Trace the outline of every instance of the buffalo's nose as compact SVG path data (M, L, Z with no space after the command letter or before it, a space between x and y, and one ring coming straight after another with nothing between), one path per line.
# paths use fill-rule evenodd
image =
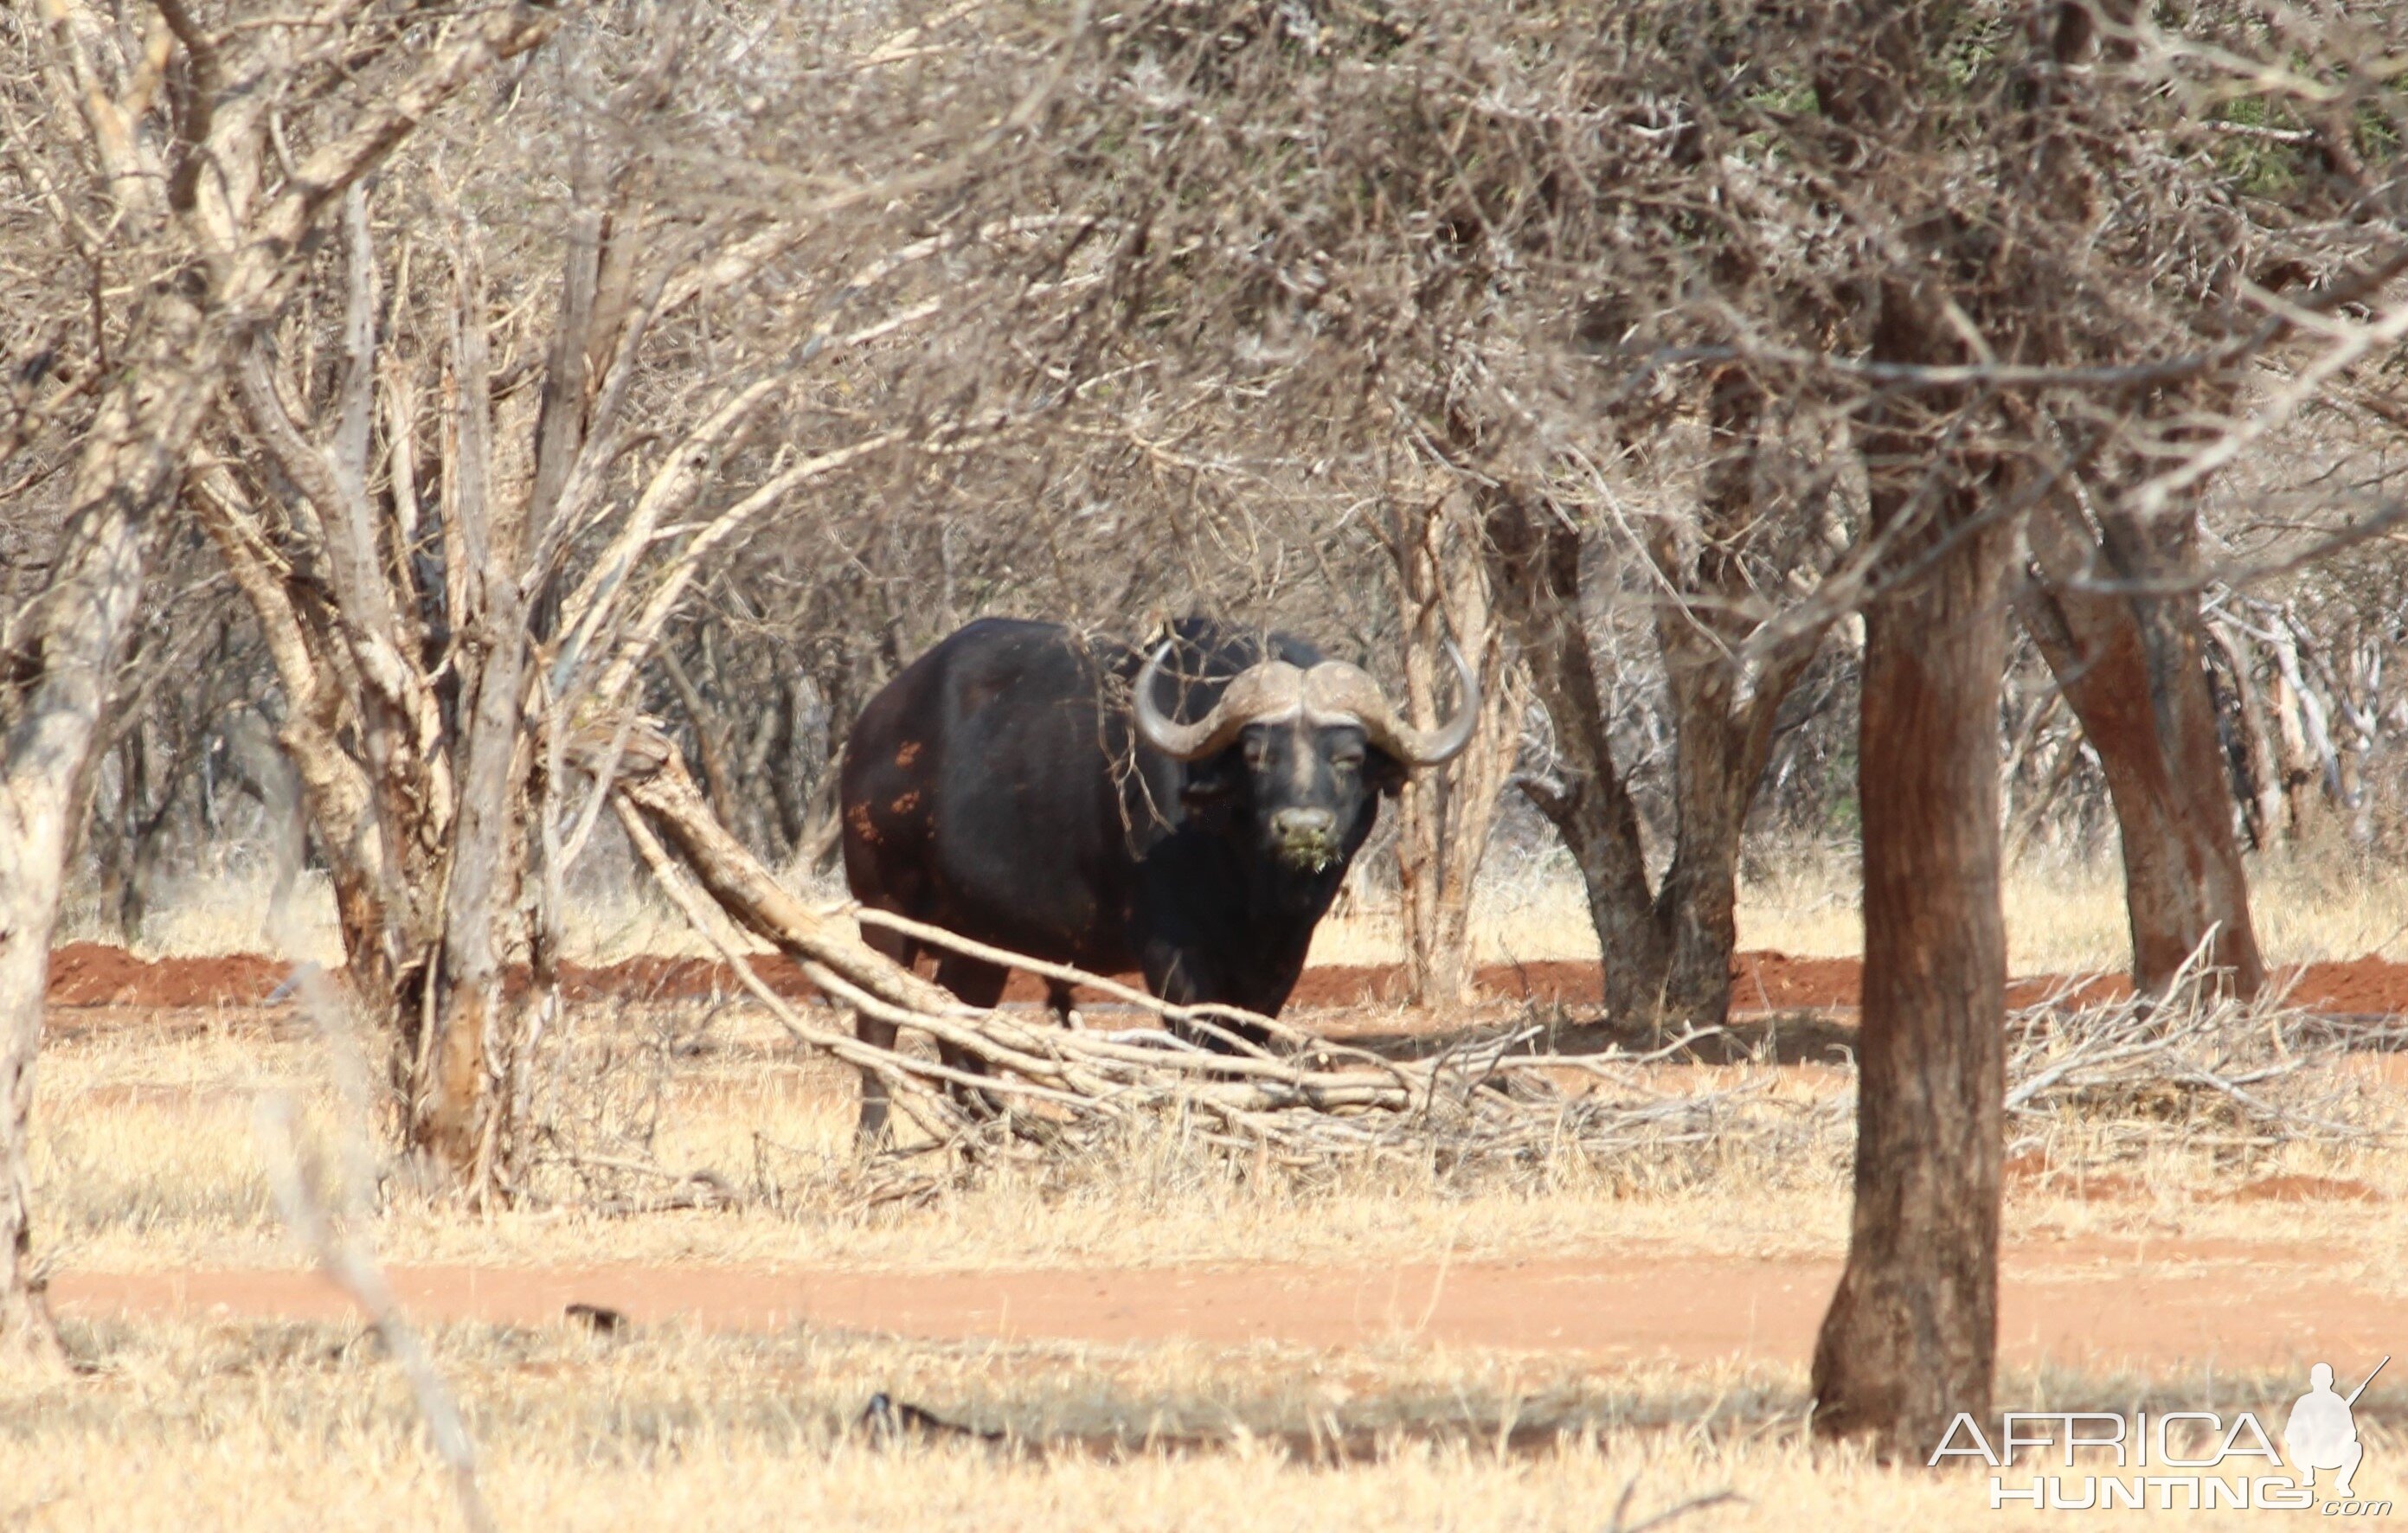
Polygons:
M1308 839L1326 837L1334 827L1334 815L1326 809L1308 808L1291 808L1279 810L1272 816L1272 827L1275 834L1283 839Z

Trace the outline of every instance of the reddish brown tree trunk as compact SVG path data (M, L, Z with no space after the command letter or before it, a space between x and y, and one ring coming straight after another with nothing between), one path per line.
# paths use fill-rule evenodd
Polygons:
M2135 595L2081 589L2084 580L2102 582L2179 571L2188 564L2186 532L2152 538L2139 529L2110 527L2096 544L2061 501L2034 515L2030 537L2043 579L2027 587L2018 608L2102 765L2119 825L2137 987L2160 994L2203 945L2206 967L2234 995L2254 996L2263 984L2264 967L2256 938L2205 655L2205 636L2195 595Z
M2000 895L1996 710L2005 652L2000 580L2005 540L1995 529L1965 539L1922 582L1869 607L1859 766L1863 825L1865 954L1854 1211L1847 1264L1820 1336L1813 1370L1819 1432L1874 1435L1901 1453L1927 1452L1956 1411L1987 1411L1997 1334L1997 1257L2002 1138L2004 935Z
M1961 476L1951 485L1917 482L1934 454L1920 432L1874 429L1866 441L1867 463L1878 466L1870 506L1877 536L1928 495L1937 500L1921 530L1905 535L1885 564L1903 582L1869 604L1860 741L1865 949L1853 1217L1847 1262L1819 1337L1813 1370L1818 1433L1873 1438L1885 1454L1922 1456L1956 1411L1988 1412L1997 1338L1997 1257L2002 1149L2004 932L2000 893L1999 702L2005 658L2002 574L2011 531L2005 521L1974 530L1981 494L1968 465L1942 460L1928 471ZM1927 362L1945 332L1911 312L1885 316L1892 357ZM1889 306L1907 310L1913 296L1890 295Z

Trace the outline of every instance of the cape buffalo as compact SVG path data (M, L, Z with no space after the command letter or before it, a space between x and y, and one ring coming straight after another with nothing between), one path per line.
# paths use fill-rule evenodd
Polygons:
M1275 1015L1297 982L1315 926L1376 820L1380 798L1399 789L1409 770L1440 764L1463 749L1478 711L1477 681L1451 644L1462 696L1452 721L1428 732L1406 724L1369 674L1283 632L1262 637L1200 619L1180 622L1152 655L1050 623L987 618L957 630L907 667L866 705L844 751L839 780L845 874L858 901L995 946L1104 973L1140 970L1154 994L1178 1003L1218 1002ZM1005 986L1005 968L938 949L938 981L968 1004L994 1005ZM884 1085L866 1073L861 1132L876 1135L887 1116ZM868 941L908 966L919 945L877 927L864 927ZM857 1024L865 1040L891 1046L896 1028L864 1016ZM1067 1013L1068 990L1054 986L1052 1004Z

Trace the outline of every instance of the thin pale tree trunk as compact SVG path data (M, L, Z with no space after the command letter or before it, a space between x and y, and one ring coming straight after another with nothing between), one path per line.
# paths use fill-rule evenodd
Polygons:
M527 497L495 495L485 289L475 245L462 242L454 354L460 376L457 436L458 491L450 508L447 545L461 549L462 627L479 638L463 667L457 803L444 900L445 929L434 984L429 1063L414 1084L413 1146L431 1160L446 1183L480 1201L494 1191L515 1093L503 1090L523 1010L543 1004L538 993L516 1008L505 1004L502 931L523 886L526 864L532 751L525 728L530 657L529 614L521 590L533 526L551 512L580 442L575 424L584 408L584 356L596 253L585 241L572 243L563 315L549 359L543 417L537 423L537 479ZM538 964L538 992L551 981L549 964Z
M1409 1000L1419 1007L1454 1007L1470 998L1476 976L1470 923L1472 898L1501 793L1512 772L1520 741L1521 690L1512 682L1501 629L1493 613L1485 572L1477 550L1465 547L1471 530L1453 524L1443 501L1418 515L1400 513L1397 531L1404 604L1411 620L1405 656L1406 709L1417 726L1433 727L1447 711L1439 686L1440 640L1451 634L1480 680L1482 709L1471 740L1443 773L1412 776L1399 795L1398 864Z
M2247 782L2242 796L2250 845L2262 852L2280 837L2283 817L2282 773L2276 758L2263 695L2252 673L2249 653L2243 643L2221 623L2204 625L2207 638L2224 658L2239 709Z
M137 329L150 343L111 389L79 454L61 548L50 581L31 610L7 631L0 659L0 1357L54 1367L63 1355L34 1279L28 1142L51 944L68 851L86 803L94 746L115 672L132 630L142 590L150 525L175 492L182 453L205 410L211 346L197 311L179 300L162 299Z

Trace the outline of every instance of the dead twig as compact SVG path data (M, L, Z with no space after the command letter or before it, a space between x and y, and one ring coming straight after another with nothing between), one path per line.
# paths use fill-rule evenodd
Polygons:
M2222 993L2204 966L2204 943L2161 996L2142 996L2107 1005L2066 1006L2059 996L2010 1017L2009 1114L2040 1119L2101 1111L2169 1124L2187 1132L2202 1119L2244 1130L2251 1142L2365 1140L2381 1132L2358 1108L2350 1084L2323 1068L2353 1048L2367 1047L2370 1030L2315 1017L2275 991L2245 1003Z
M378 1265L337 1223L319 1196L296 1130L294 1108L289 1096L278 1092L261 1098L258 1114L276 1197L288 1225L314 1255L322 1270L357 1303L367 1316L387 1354L400 1366L437 1453L450 1471L464 1522L476 1533L489 1533L495 1526L480 1491L475 1446L454 1399L414 1328L409 1325Z

